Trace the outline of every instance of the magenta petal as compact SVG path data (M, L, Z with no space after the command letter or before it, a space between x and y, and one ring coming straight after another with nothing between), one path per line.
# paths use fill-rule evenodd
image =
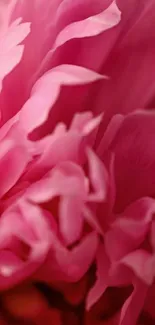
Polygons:
M122 259L122 263L123 263L132 269L136 275L137 276L148 285L151 285L153 282L154 277L155 257L150 254L147 252L141 249L139 249L129 254Z
M29 257L34 259L38 259L38 253L40 256L45 254L48 249L51 240L51 236L48 223L47 222L46 216L42 210L38 207L27 201L20 199L17 205L14 205L7 209L1 218L0 237L0 245L3 249L8 242L10 243L11 238L14 237L23 242L30 247L30 251Z
M78 197L70 196L72 197L63 196L65 197L61 198L59 210L60 231L67 245L69 245L78 240L79 240L82 233L83 220L82 211L82 206L83 202Z
M0 34L3 35L6 31L7 30L10 23L12 14L15 8L15 6L17 2L17 0L12 0L8 1L4 1L2 2L1 0L0 9L0 15L1 21L0 30Z
M123 306L121 313L121 315L119 325L135 325L138 323L136 323L142 308L143 308L144 302L147 294L148 288L145 284L141 283L139 280L135 280L134 287L134 289L130 297L128 298Z
M102 120L102 115L100 115L95 118L93 118L84 126L83 131L83 135L87 136L88 135L94 130L98 128Z
M0 196L2 197L7 191L11 189L12 186L16 183L23 172L26 166L30 159L30 157L29 153L23 144L23 146L22 146L14 141L10 140L6 140L1 143L0 164L1 181L0 186Z
M8 134L10 130L11 130L14 125L15 127L16 122L18 122L19 116L18 112L14 117L10 119L1 127L0 132L0 141L4 139Z
M120 19L120 12L117 6L115 1L113 1L113 3L105 10L97 15L96 15L89 17L82 21L74 22L63 29L58 36L54 45L54 50L58 47L62 45L66 42L74 38L81 38L95 36L113 27L119 23Z
M1 54L5 54L5 52L9 52L12 48L19 44L27 37L30 32L30 23L21 23L22 19L23 18L19 18L11 24L4 38L3 37L0 43L1 43Z
M90 210L92 209L87 208L89 207L85 205L83 208L83 215L86 221L93 229L97 231L97 233L103 236L104 234L104 232L97 219L95 214Z
M138 200L125 209L125 210L121 215L116 218L115 222L111 225L111 229L106 233L105 238L105 244L108 255L112 260L117 260L121 258L135 249L138 248L145 238L150 227L150 222L152 221L155 209L155 201L150 198L144 198L139 200Z
M93 151L89 149L88 152L89 171L90 176L91 184L93 188L94 192L89 194L89 200L92 201L103 201L106 197L107 192L108 176L106 169L104 166L104 164L102 162Z
M70 161L82 164L86 162L86 149L88 144L92 145L95 139L96 133L100 122L102 117L100 116L93 118L91 113L85 112L86 113L76 114L74 118L68 131L64 123L60 123L58 124L51 135L45 137L40 140L34 142L32 146L33 150L32 149L33 154L39 156L35 163L31 165L26 175L26 179L33 180L38 178L42 176L46 173L53 167L58 164L64 161Z
M133 276L133 272L132 271L129 267L124 264L122 264L119 262L117 263L112 263L111 266L109 273L109 287L122 287L131 285L132 280Z
M49 283L54 280L59 281L71 282L71 283L79 281L87 272L95 259L96 252L98 247L98 243L99 243L97 234L94 231L82 239L74 248L70 249L66 249L53 233L53 238L52 242L51 249L47 258L47 259L40 269L37 274L37 278Z
M48 172L51 168L60 163L67 160L77 163L79 163L81 156L80 152L82 140L82 136L78 133L72 132L68 132L70 133L64 133L58 137L54 135L53 139L49 139L49 141L45 139L45 142L43 142L44 147L42 150L42 145L36 148L42 151L38 153L41 154L39 159L32 166L28 173L27 178L34 178L35 174L37 176L44 175L47 170Z
M39 70L40 73L48 64L52 59L53 54L55 50L69 41L73 39L81 39L85 38L94 37L108 30L117 25L120 21L121 13L117 6L114 0L111 5L105 10L107 4L101 2L96 4L93 0L93 4L87 3L75 3L75 6L67 1L67 3L63 1L59 7L56 18L56 23L60 28L64 27L60 32L57 37L55 43L52 48L47 54L44 59ZM68 14L73 11L73 18ZM95 10L98 6L101 10ZM85 19L81 20L80 15L82 19L84 15ZM81 7L82 13L80 10L80 5ZM75 9L77 5L77 10ZM65 12L65 15L62 14ZM76 58L76 52L75 55Z
M25 223L25 225L27 224L29 228L29 232L31 228L35 239L34 238L34 242L36 238L36 240L38 245L43 245L43 249L47 250L46 249L45 246L46 246L48 250L48 247L50 243L50 229L49 229L47 221L45 217L44 212L39 206L31 204L30 202L25 200L21 199L18 204L19 204L19 208L21 213L22 213L22 217ZM41 247L40 249L40 254L41 252ZM33 245L33 240L32 243ZM37 249L37 244L36 247Z
M101 296L104 292L108 286L109 282L108 284L109 276L110 264L109 260L105 252L104 246L101 243L97 253L97 275L96 273L97 279L95 284L89 292L87 298L86 307L88 311L92 306L93 304L97 302L97 301Z
M70 24L74 21L79 21L83 19L88 17L93 16L107 9L112 1L106 0L103 2L102 0L98 0L97 2L94 0L86 0L84 3L83 0L76 0L73 4L72 0L65 0L61 1L61 2L58 9L56 18L57 18L58 25L62 28Z
M85 113L75 114L75 116L73 118L70 128L70 130L76 131L80 132L83 136L85 136L89 135L92 131L98 127L102 119L102 115L98 116L94 118L91 112L83 112Z
M85 181L85 177L83 171L80 167L80 166L68 161L69 162L64 162L53 169L51 173L49 175L35 183L30 186L27 191L27 197L33 201L37 203L47 201L57 196L63 195L64 196L78 196L84 200L86 199L87 191L87 185ZM40 189L38 192L38 185Z
M67 276L72 281L79 281L85 274L88 270L95 258L96 253L98 245L98 238L97 234L94 232L89 234L82 240L81 240L79 244L69 252L68 250L65 255L63 250L56 250L56 258L58 263Z
M37 261L33 261L26 263L24 262L13 253L8 250L4 250L3 252L1 249L0 258L0 289L2 290L6 290L13 286L17 285L24 280L29 277L40 267L41 263L43 263L43 259Z
M25 216L22 213L21 215L19 210L14 208L14 210L10 209L1 217L0 232L0 245L1 249L0 256L0 274L1 272L0 281L0 286L1 290L6 289L13 285L18 284L19 282L32 275L43 262L45 258L49 248L50 239L49 236L49 232L46 225L46 233L45 230L45 223L39 209L33 209L32 205L27 204L23 206L27 208ZM37 222L35 221L37 216Z
M154 197L154 168L155 164L154 145L155 112L140 111L129 115L125 118L111 146L111 150L115 155L115 175L117 190L116 203L115 210L118 212L122 211L125 207L127 205L139 198L147 196Z
M88 123L92 120L93 116L92 112L88 111L89 112L79 113L75 114L73 118L70 126L70 130L73 130L82 131L82 133L85 126Z
M56 101L59 95L60 91L60 87L63 85L77 85L81 84L90 83L101 79L104 77L94 72L82 67L70 65L62 65L56 67L49 71L42 77L38 80L32 90L31 96L24 106L21 110L20 117L23 127L27 132L31 132L31 131L45 122L47 118L51 108Z
M19 45L25 38L29 33L30 31L30 24L28 23L19 24L21 20L18 20L12 24L8 29L6 33L5 37L0 40L0 58L1 62L0 73L0 80L2 81L5 76L12 71L12 70L20 61L22 57L24 47L23 45Z
M98 91L97 101L95 99L96 114L100 113L103 104L106 109L106 116L101 129L101 135L109 120L114 114L119 113L126 114L140 108L145 108L154 95L155 86L154 85L154 71L152 68L152 64L155 53L154 44L153 46L154 32L153 26L155 5L154 1L150 0L149 2L143 1L137 6L137 0L132 0L124 3L122 0L118 0L117 2L122 13L122 19L119 25L121 31L120 36L117 40L106 62L102 62L102 71L111 77L111 85L104 83ZM122 95L127 93L128 100Z
M109 123L102 139L101 140L97 149L97 153L102 157L102 156L109 147L114 139L122 124L124 120L124 116L120 114L116 114L118 115L114 115Z
M10 279L10 277L16 273L23 265L23 262L16 256L11 252L6 250L6 251L1 250L0 257L0 277L2 277Z
M133 246L132 243L132 238L131 238L119 228L117 228L117 227L113 229L108 231L106 235L105 233L105 245L106 251L111 261L116 261L120 259L122 257L126 255L129 250L129 252L131 251Z

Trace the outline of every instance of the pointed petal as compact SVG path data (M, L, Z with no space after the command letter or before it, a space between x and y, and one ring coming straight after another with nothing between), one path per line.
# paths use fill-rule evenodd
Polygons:
M23 126L28 133L32 132L36 128L45 122L52 107L56 101L59 95L61 86L64 85L77 85L94 82L103 78L103 76L82 67L70 65L62 65L54 68L38 80L32 90L31 96L22 109L20 115L20 119Z
M75 22L67 26L61 31L56 40L53 51L66 42L74 38L79 38L90 37L98 35L108 29L113 27L119 23L121 14L120 11L117 6L115 1L113 1L111 5L105 10L97 15L92 16L87 18L83 21Z

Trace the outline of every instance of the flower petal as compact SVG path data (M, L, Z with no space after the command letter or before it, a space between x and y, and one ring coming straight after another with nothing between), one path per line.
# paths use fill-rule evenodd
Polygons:
M119 23L121 17L121 13L116 4L114 0L106 10L106 3L101 3L94 1L90 3L80 3L79 0L75 4L64 1L60 4L56 18L56 25L64 27L60 32L57 37L55 43L52 48L47 54L42 63L37 74L38 75L47 67L52 58L54 52L58 48L70 40L75 39L87 38L99 35L100 34L115 26ZM81 9L84 16L86 15L87 18L80 20L81 13ZM71 19L68 14L73 11L73 7L75 11L71 15ZM101 10L95 10L98 6ZM72 22L72 17L76 20ZM88 14L84 14L85 10ZM79 10L80 6L83 7ZM75 9L77 5L77 10ZM76 15L78 16L76 19ZM97 14L94 13L97 12Z
M78 244L78 245L69 252L69 251L65 254L64 255L64 251L58 250L56 251L56 255L57 261L62 268L62 269L66 274L71 281L71 282L75 281L75 282L80 280L85 274L88 270L95 258L96 253L98 245L98 238L97 233L93 232L89 234Z
M122 262L133 270L136 275L137 276L148 285L151 285L153 282L154 277L155 273L154 271L155 261L155 257L150 254L147 252L141 249L139 249L129 254L122 259Z
M136 325L137 320L141 311L141 310L143 307L146 296L147 295L148 287L138 280L135 280L133 286L134 284L134 289L130 297L128 298L123 306L121 313L121 315L119 325Z
M137 0L132 0L124 3L122 0L118 0L117 2L122 13L122 19L119 25L121 32L107 60L102 62L102 66L100 70L110 77L110 82L101 84L96 90L94 104L94 110L97 115L103 111L102 107L105 106L105 116L100 129L100 135L101 137L110 119L114 114L119 113L126 114L140 108L145 109L154 96L155 87L154 82L154 75L155 71L152 68L152 63L154 59L155 51L153 40L155 36L154 29L152 28L155 17L155 3L151 0L149 2L143 1L137 5ZM127 97L123 96L123 94L127 94Z
M0 72L0 80L2 81L5 76L12 71L12 70L20 61L22 57L24 47L23 45L19 45L26 37L29 34L30 30L30 24L28 23L19 24L21 20L18 20L12 24L8 29L7 33L4 36L0 41L0 59L1 63Z
M151 221L152 221L155 209L155 201L150 198L144 198L135 202L127 207L120 217L118 216L112 225L110 230L105 234L105 244L107 253L111 260L117 260L121 258L135 249L139 247L140 244L144 241L148 231L149 231Z
M103 201L106 197L107 192L108 176L106 169L103 164L102 162L93 151L89 149L88 152L89 171L91 183L94 190L94 192L89 194L89 200L92 201Z
M46 177L31 185L28 189L26 195L29 199L36 203L42 203L60 195L65 196L78 196L84 200L86 199L87 191L87 184L85 183L85 179L84 174L81 168L77 165L69 161L61 164L53 169L51 173L48 177ZM38 192L38 185L40 190Z
M8 140L1 142L0 167L1 176L0 189L0 197L7 193L18 180L22 174L24 172L25 168L30 160L30 156L28 151L26 147L24 145L22 146L14 141Z
M67 245L69 245L79 240L82 232L83 221L82 210L82 200L77 197L71 197L63 196L65 197L61 198L59 209L59 213L60 231Z
M31 95L29 99L23 107L20 113L20 118L23 128L29 133L39 126L45 122L52 107L56 101L59 95L61 86L64 85L78 85L82 84L89 83L102 79L104 77L94 72L89 70L82 67L70 65L62 65L56 67L49 71L42 77L38 80L33 88Z
M87 298L86 307L88 311L92 306L92 305L96 303L97 301L102 295L108 286L109 272L110 267L110 263L108 258L105 252L104 246L101 243L97 253L97 279L95 284L89 292Z
M155 158L154 151L154 139L155 117L155 112L140 111L135 113L128 115L124 120L110 148L115 156L115 178L117 190L116 197L116 202L115 211L118 212L122 211L127 205L140 198L147 196L154 197L154 186L155 182L154 175Z
M119 23L121 14L120 11L117 6L115 1L113 1L111 5L105 10L97 15L92 16L87 18L83 21L75 22L67 26L61 31L56 40L53 51L57 49L57 47L61 46L62 45L69 40L73 38L79 38L90 37L95 36L103 32L108 29L113 27Z

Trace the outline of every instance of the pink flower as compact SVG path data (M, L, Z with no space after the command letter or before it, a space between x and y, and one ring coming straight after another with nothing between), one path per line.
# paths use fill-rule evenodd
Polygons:
M59 325L63 322L68 325L83 322L87 325L135 325L139 320L146 324L154 315L151 301L154 296L154 265L155 261L154 244L154 161L153 136L155 120L154 112L134 111L139 108L148 108L154 99L153 47L154 33L154 1L142 1L139 5L133 0L126 4L121 0L116 1L104 0L83 1L61 0L47 1L39 0L25 1L3 1L0 5L0 94L1 120L0 137L0 165L1 177L0 188L1 208L0 229L0 269L1 313L5 323L10 324L12 320L42 325L45 321ZM48 297L50 301L50 308L47 302Z

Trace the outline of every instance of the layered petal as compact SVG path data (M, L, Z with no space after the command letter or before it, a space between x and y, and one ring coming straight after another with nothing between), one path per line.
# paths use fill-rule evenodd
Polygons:
M140 197L149 196L154 197L154 148L153 144L154 142L153 138L154 130L155 119L154 112L148 113L144 111L135 113L130 115L125 119L120 128L110 148L115 155L115 178L117 190L116 197L116 211L121 211L124 207Z
M94 286L89 292L87 299L87 309L89 310L92 306L102 295L105 291L108 286L109 282L109 278L110 262L106 253L103 245L101 244L98 250L97 257L97 261L96 259L97 265L97 271L96 278L97 276L96 282Z
M91 232L82 239L79 244L78 244L70 250L65 247L55 235L53 236L52 247L51 251L49 253L45 263L41 267L36 274L35 278L48 283L52 282L58 283L58 281L64 281L70 283L76 282L80 280L86 273L89 269L95 258L95 257L99 242L97 234L95 232Z
M155 203L153 199L149 198L144 198L135 202L125 209L121 216L117 216L116 220L111 224L111 227L105 236L105 244L107 253L111 260L116 261L123 257L127 254L138 248L143 242L150 231L151 223L154 217L154 213Z
M0 80L1 82L0 91L2 87L2 82L4 78L5 77L9 74L20 61L22 57L24 49L24 45L19 45L25 38L29 33L30 31L30 23L21 23L21 22L20 18L14 22L10 26L6 32L0 40L0 58L1 62L0 73Z
M126 301L123 306L121 313L120 322L119 320L119 325L126 325L133 324L135 325L137 321L141 310L144 304L148 290L148 287L140 281L139 280L135 280L133 283L134 289L132 293L128 299Z
M20 116L21 122L26 131L30 132L45 122L52 107L57 99L62 85L75 85L87 83L95 81L103 78L104 77L94 72L81 67L69 65L64 65L58 66L47 72L41 79L39 79L32 90L32 94L29 100L25 104L21 111Z
M48 251L50 243L50 236L47 223L43 213L39 207L33 205L25 201L21 200L18 205L12 207L5 211L1 218L0 227L1 238L0 243L0 286L3 290L8 288L18 283L33 274L43 261Z
M6 318L9 322L27 322L38 324L92 324L138 325L142 321L154 319L151 300L154 295L155 259L155 227L154 214L155 210L154 171L155 167L154 140L155 112L134 111L139 108L145 109L154 96L153 62L154 48L154 0L145 1L101 0L58 0L6 1L2 0L0 6L0 98L1 118L0 141L0 172L1 176L0 189L0 305L1 311L8 314ZM19 309L16 299L18 295L17 285L24 283L26 289L30 285L40 293L47 308L40 310L37 303L37 295L29 306L27 293L21 295L21 305ZM8 298L12 291L13 298Z
M48 52L47 56L44 60L41 66L41 68L45 67L51 59L53 54L56 49L63 45L67 42L73 39L93 37L98 35L117 25L119 23L121 14L117 6L115 1L113 1L111 5L105 10L97 15L91 16L83 20L79 21L72 22L72 23L67 25L58 35L53 46L52 50ZM65 2L63 2L60 6L58 12L59 20L60 18L60 13ZM81 1L81 6L85 7L84 6ZM68 17L68 13L67 11L67 15Z
M121 113L125 114L138 109L147 107L148 104L154 95L154 72L152 68L152 62L154 55L154 50L155 50L153 41L154 37L153 20L154 22L154 1L144 2L138 3L135 0L125 3L121 0L117 1L122 14L121 26L122 30L121 37L119 38L105 63L103 61L102 71L111 77L109 84L104 83L101 87L96 90L95 106L94 110L97 113L101 112L103 105L106 112L101 131L100 137L102 133L112 115L116 113Z

